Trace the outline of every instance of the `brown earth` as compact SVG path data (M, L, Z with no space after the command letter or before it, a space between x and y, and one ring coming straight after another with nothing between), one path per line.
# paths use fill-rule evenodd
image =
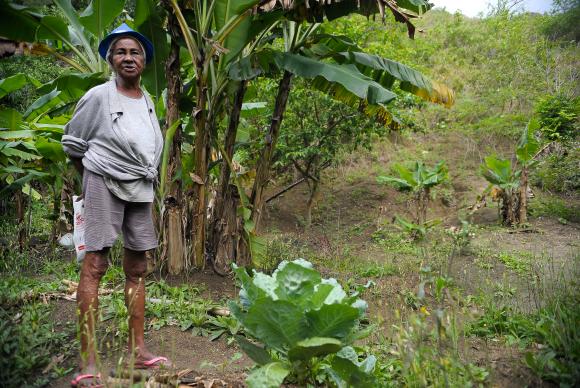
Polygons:
M419 278L418 271L421 265L429 264L431 245L425 245L425 257L413 257L403 254L393 254L376 243L373 233L393 230L392 220L395 214L411 215L412 207L406 197L392 188L376 183L376 175L387 172L390 163L419 157L433 163L443 154L450 168L451 183L436 193L437 197L431 204L430 217L442 218L444 228L460 224L458 214L467 215L467 209L487 184L477 174L477 167L488 150L495 147L490 139L480 139L479 143L456 132L446 134L398 136L391 141L377 144L373 151L358 152L348 156L339 167L327 171L313 216L313 226L305 231L303 220L307 195L305 187L298 187L269 203L266 214L264 231L269 237L281 239L291 251L306 254L316 263L325 263L321 259L357 261L345 264L344 269L319 267L323 274L360 284L372 279L377 284L363 295L370 305L370 318L387 329L400 318L395 315L396 310L404 317L414 310L404 302L407 295L416 293ZM526 254L533 275L547 278L553 283L578 273L578 246L580 239L580 226L573 223L563 224L549 217L531 219L525 231L498 226L497 209L490 207L476 212L471 219L475 233L470 245L449 264L451 275L459 289L466 295L492 291L502 283L517 289L513 303L526 311L538 306L533 294L529 292L530 278L517 273L498 260L498 254ZM179 368L190 368L209 378L216 377L238 384L252 363L246 356L236 359L240 350L222 340L210 341L204 337L195 337L174 327L166 327L148 334L149 345L154 352L169 356ZM522 361L523 352L504 343L467 338L462 347L462 358L489 369L491 386L504 387L549 386L534 376ZM203 289L203 295L219 302L234 297L237 292L232 279L219 277L207 271L183 277L165 277L169 284L194 283ZM354 265L361 262L393 265L398 271L384 276L365 278L352 273ZM74 303L57 302L54 315L61 320L74 321ZM120 353L103 354L102 366L105 371L113 367ZM71 375L53 383L53 387L66 387ZM285 186L282 182L270 189L270 194ZM435 238L446 239L444 232ZM79 360L69 360L70 365Z

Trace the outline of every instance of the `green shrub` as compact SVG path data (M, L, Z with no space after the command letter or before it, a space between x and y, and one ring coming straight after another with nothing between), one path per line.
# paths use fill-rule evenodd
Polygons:
M235 268L236 277L241 282L240 303L230 302L231 313L242 325L245 331L265 345L261 347L239 336L238 344L260 367L252 372L247 379L248 387L277 387L285 381L291 381L303 386L331 381L338 386L352 386L371 387L375 385L373 372L376 360L372 355L361 361L351 344L366 333L359 328L359 322L363 317L367 308L367 303L357 297L357 293L349 296L335 279L322 279L320 274L312 268L312 264L302 258L291 262L283 261L271 276L255 271L253 277L249 276L244 268Z
M19 285L3 282L1 286L0 323L0 379L2 386L11 387L38 387L47 385L50 380L70 372L55 365L51 368L47 368L53 356L69 356L75 344L70 337L71 333L55 331L54 324L50 318L50 307L42 303L31 302L22 304L18 306L6 304L3 302L15 302L14 293L18 294ZM46 373L41 372L46 368Z
M555 95L553 96L548 96L540 100L536 108L536 113L539 119L540 129L544 137L550 140L572 140L576 138L580 128L579 124L580 108L580 98L571 98L561 95Z
M530 177L531 183L536 186L541 188L546 191L568 194L572 192L578 192L580 189L580 168L579 164L580 158L580 149L571 146L568 151L560 155L556 154L550 156L538 163Z
M524 347L534 343L539 344L538 351L530 351L526 354L525 361L528 366L542 378L559 383L562 386L573 386L575 382L580 381L580 331L578 327L580 320L579 295L575 293L558 296L550 300L546 306L533 314L524 314L518 313L507 307L498 307L492 304L487 306L483 315L470 324L466 334L489 338L499 336L518 340Z

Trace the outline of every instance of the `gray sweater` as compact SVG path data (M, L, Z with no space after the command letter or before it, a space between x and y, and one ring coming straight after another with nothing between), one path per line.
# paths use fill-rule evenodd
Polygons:
M143 163L130 146L129 142L124 133L119 127L118 120L123 113L123 108L117 93L115 81L113 80L92 88L79 100L72 118L65 127L62 142L64 151L70 156L76 158L82 158L83 166L94 173L116 180L125 181L143 178L154 182L159 174L157 168L159 164L163 147L163 139L152 101L149 96L145 94L149 114L155 133L155 155L152 163L147 164Z

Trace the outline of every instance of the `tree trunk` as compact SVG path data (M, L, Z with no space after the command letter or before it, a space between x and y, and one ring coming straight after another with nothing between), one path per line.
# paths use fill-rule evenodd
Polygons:
M307 202L306 214L305 219L305 225L306 229L309 229L311 225L312 221L312 209L315 201L315 197L317 194L319 186L319 176L318 178L317 176L318 180L312 180L312 182L310 186L309 184L309 189L310 193L309 198Z
M278 137L291 86L292 74L286 70L279 84L274 110L271 121L270 127L266 136L266 140L257 165L256 177L254 183L251 197L252 211L251 218L256 228L258 228L260 222L265 200L264 195L268 183L271 161Z
M184 240L182 214L183 205L181 181L174 181L173 177L181 165L180 157L181 151L181 128L177 127L169 153L166 180L168 187L167 192L163 200L164 206L163 239L162 243L166 251L169 274L180 274L186 265L184 251ZM170 12L169 21L169 29L172 36L170 52L166 63L167 87L166 130L179 118L179 101L181 90L179 46L177 42L179 27L174 15Z
M230 113L228 126L225 135L225 145L223 158L215 201L210 224L207 248L209 257L213 264L214 270L222 275L224 271L216 269L216 263L221 262L224 258L217 255L218 249L222 244L223 237L222 233L224 229L232 230L232 226L227 223L232 222L238 223L235 218L225 217L231 206L229 202L225 210L226 203L231 196L230 173L231 173L229 164L227 160L232 160L234 153L234 148L244 96L246 91L247 81L242 81L236 91ZM227 244L231 245L236 245L240 236L230 235L236 241ZM236 261L236 256L229 256L229 263ZM234 208L234 216L238 208Z
M223 200L220 218L215 222L213 234L217 240L216 243L215 253L212 259L212 265L215 272L223 276L225 276L231 272L231 264L235 263L243 265L248 265L245 262L241 263L238 257L239 246L243 231L242 219L237 215L237 210L240 203L240 199L237 187L234 185L228 185Z
M205 228L206 216L206 196L207 170L209 138L209 133L207 119L207 88L205 84L204 69L204 60L203 56L197 59L196 102L197 106L193 109L192 116L196 122L195 145L194 174L195 172L193 195L193 223L192 227L193 265L197 268L203 268L205 264L205 240L206 232Z
M520 179L519 205L519 218L518 222L521 224L527 223L527 202L528 180L528 174L527 167L523 167Z
M26 242L26 224L25 222L26 208L24 200L25 199L21 190L17 190L15 193L16 210L16 214L18 229L18 237L19 251L22 252Z

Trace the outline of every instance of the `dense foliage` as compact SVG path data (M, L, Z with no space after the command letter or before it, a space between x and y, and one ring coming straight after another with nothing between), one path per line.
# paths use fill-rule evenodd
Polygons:
M236 268L236 275L241 284L240 303L229 303L234 317L239 320L246 331L262 343L265 347L260 347L244 339L239 339L240 346L260 367L249 375L247 380L249 387L277 387L285 381L295 381L301 386L332 381L338 386L368 387L374 384L373 370L376 360L374 356L369 356L362 362L351 345L364 334L359 326L368 306L366 302L358 298L357 293L348 296L336 279L323 279L310 263L302 259L282 262L271 276L256 271L251 278L244 268Z

